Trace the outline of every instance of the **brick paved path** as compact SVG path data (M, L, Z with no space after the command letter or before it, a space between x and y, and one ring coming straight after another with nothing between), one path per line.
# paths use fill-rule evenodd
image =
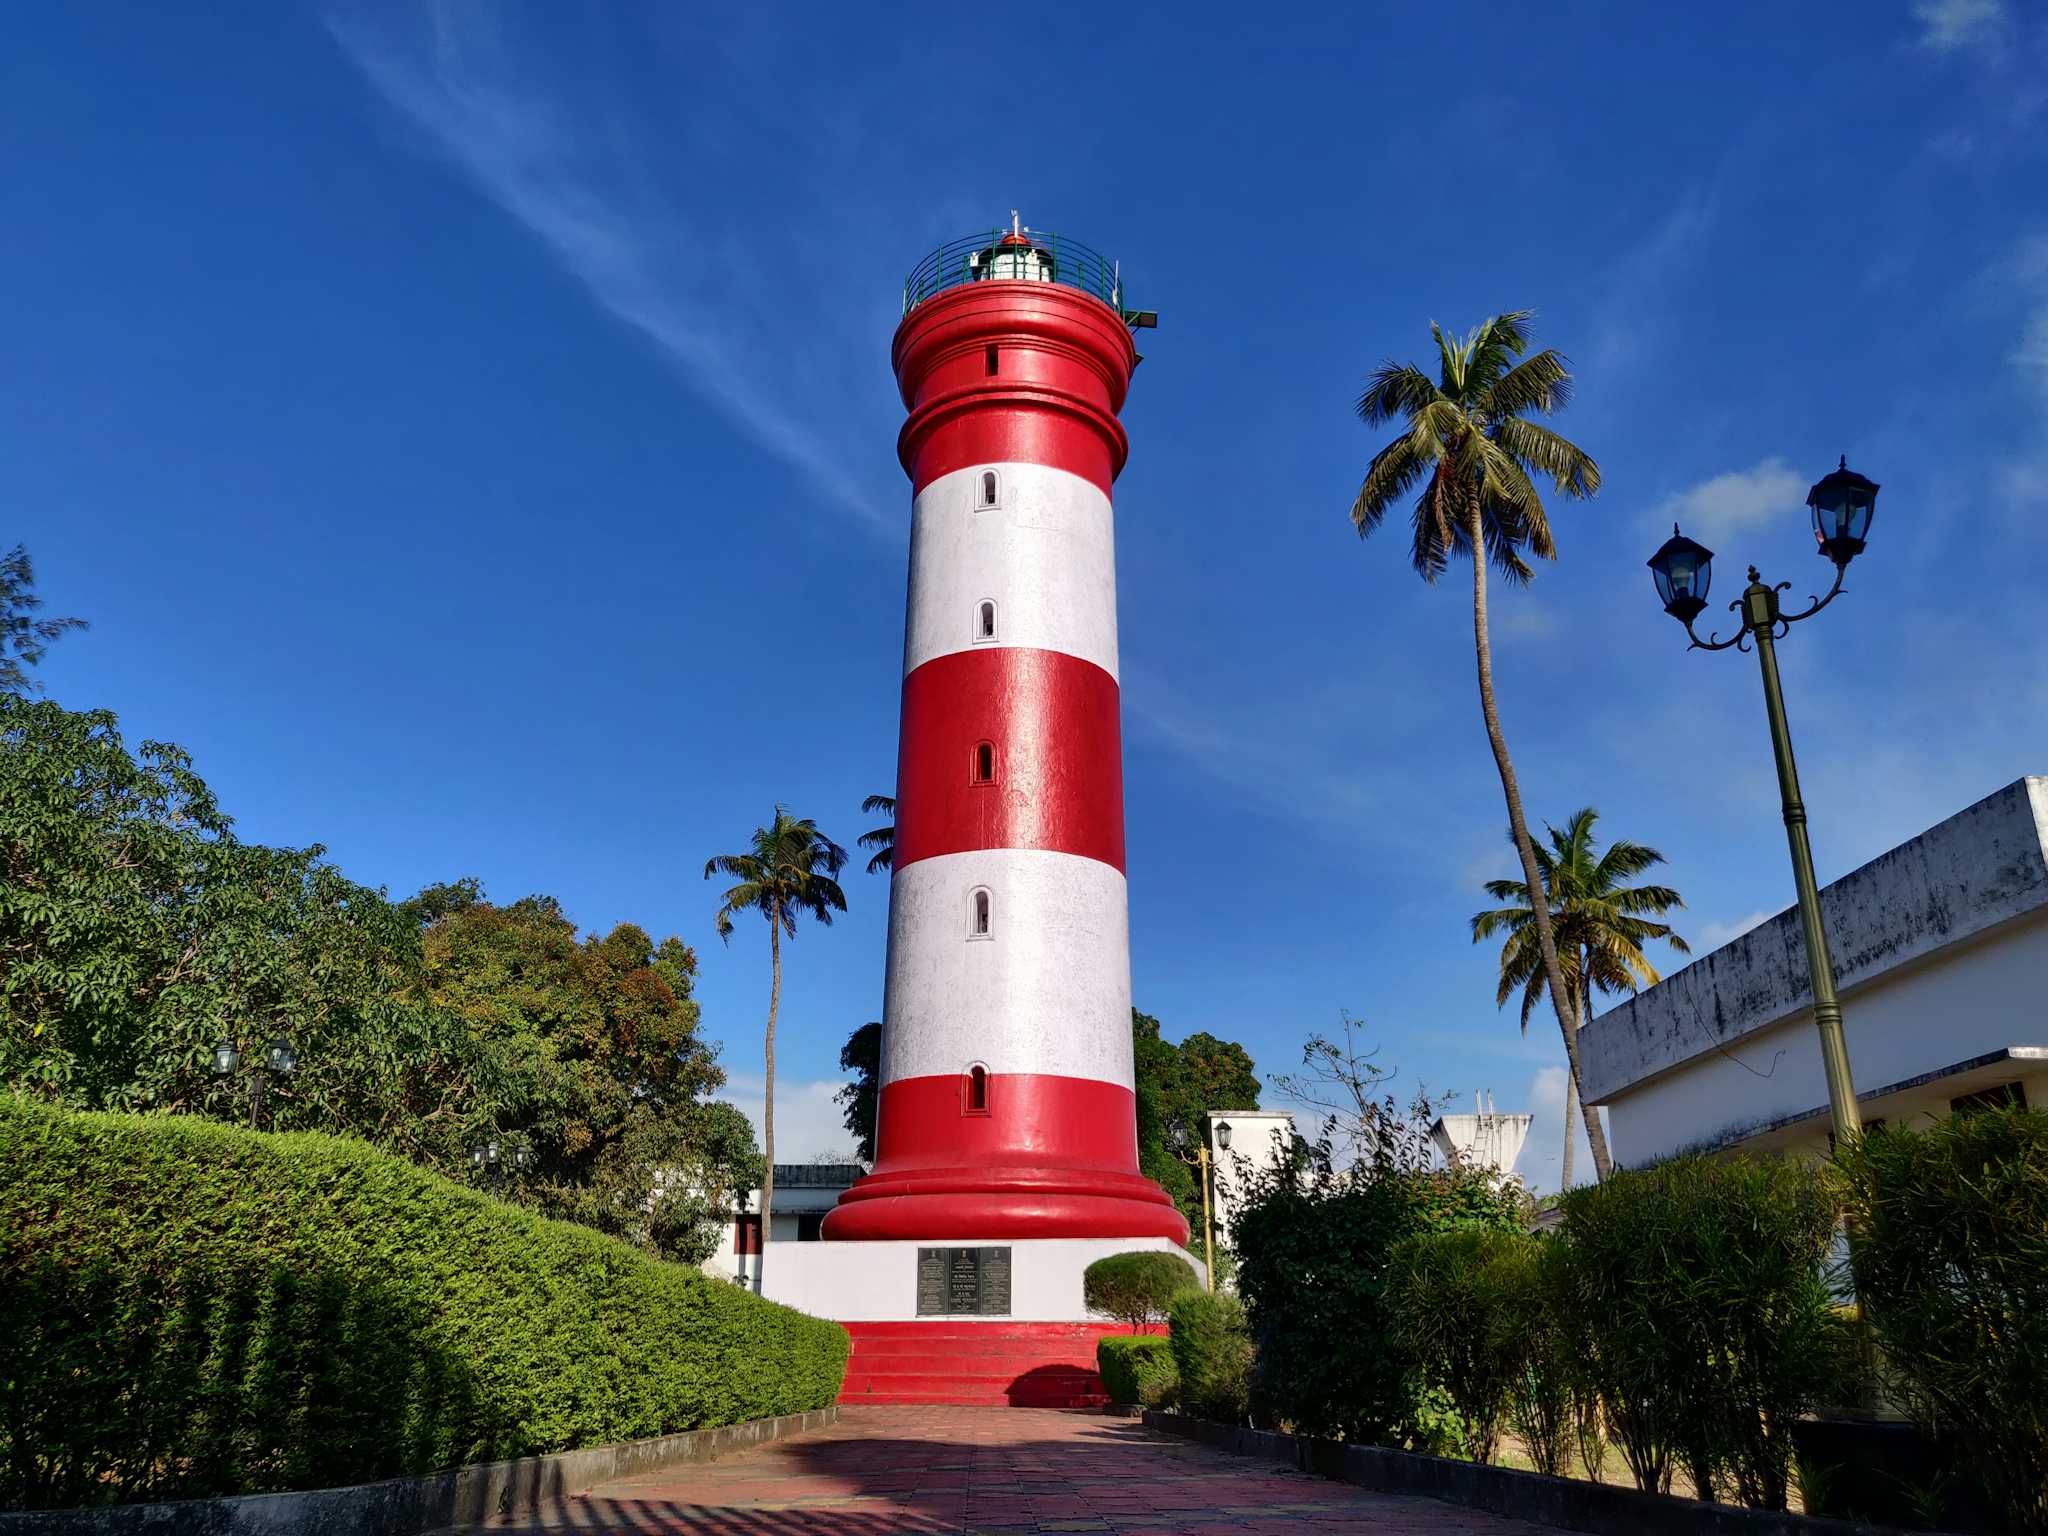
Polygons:
M1132 1421L1044 1410L873 1407L844 1409L837 1426L713 1462L606 1484L510 1530L685 1533L689 1536L931 1536L939 1533L1101 1532L1124 1536L1330 1536L1342 1531L1425 1536L1535 1536L1545 1528L1419 1498L1377 1494L1157 1434Z

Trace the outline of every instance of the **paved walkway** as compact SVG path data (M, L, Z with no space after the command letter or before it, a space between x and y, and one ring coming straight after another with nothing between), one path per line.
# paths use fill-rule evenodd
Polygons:
M698 1536L931 1536L941 1533L1103 1532L1121 1536L1306 1536L1361 1532L1424 1536L1535 1536L1545 1528L1418 1498L1373 1493L1159 1434L1131 1421L1038 1409L846 1408L836 1426L713 1462L606 1484L510 1531L675 1532Z

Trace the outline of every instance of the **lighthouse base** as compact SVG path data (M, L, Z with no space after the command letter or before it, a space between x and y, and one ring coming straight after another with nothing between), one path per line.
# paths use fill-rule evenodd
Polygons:
M1129 1329L1088 1310L1083 1295L1083 1274L1090 1263L1112 1254L1142 1250L1168 1250L1188 1261L1197 1284L1204 1273L1200 1261L1165 1238L1018 1239L967 1234L936 1241L773 1243L763 1257L762 1290L767 1298L846 1325L854 1349L840 1399L842 1403L1091 1408L1106 1402L1095 1368L1095 1339ZM948 1313L929 1310L939 1300L931 1285L932 1249L997 1249L1006 1255L1007 1312ZM983 1292L984 1303L1001 1299Z
M834 1243L920 1239L931 1240L1151 1239L1177 1247L1188 1239L1188 1224L1158 1185L1138 1175L1100 1171L966 1168L955 1170L916 1169L872 1174L845 1192L823 1223L823 1237Z

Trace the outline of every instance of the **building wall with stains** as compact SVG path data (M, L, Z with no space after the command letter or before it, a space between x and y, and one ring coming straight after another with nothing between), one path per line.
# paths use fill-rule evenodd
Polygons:
M1969 1094L2017 1082L2032 1103L2048 1102L2048 781L2029 777L2017 781L1823 889L1821 899L1842 998L1851 1066L1866 1120L1902 1120L1940 1111ZM1581 1034L1583 1082L1590 1101L1606 1106L1616 1160L1633 1166L1694 1147L1825 1148L1826 1098L1797 913L1789 910L1596 1018Z

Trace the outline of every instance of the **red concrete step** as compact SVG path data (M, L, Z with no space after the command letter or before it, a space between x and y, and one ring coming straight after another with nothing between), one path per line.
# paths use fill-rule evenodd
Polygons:
M933 1322L855 1323L846 1325L853 1342L852 1357L839 1400L846 1403L1100 1408L1107 1400L1094 1364L1096 1339L1119 1330L1115 1324Z

